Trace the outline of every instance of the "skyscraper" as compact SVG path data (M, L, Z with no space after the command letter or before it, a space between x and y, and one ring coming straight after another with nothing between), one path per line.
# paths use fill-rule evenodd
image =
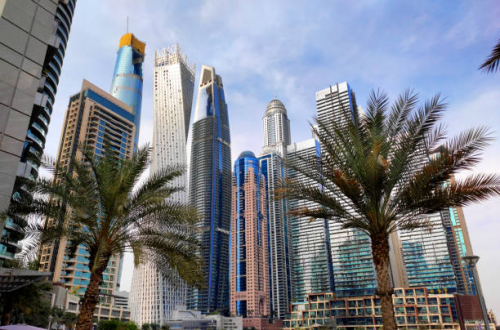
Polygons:
M0 212L9 206L11 198L16 199L23 193L21 185L15 185L16 175L34 179L38 177L38 160L44 149L47 134L71 27L76 0L24 1L8 0L0 3L0 88L2 92L0 96L0 179L3 183L0 188ZM0 224L2 239L0 243L0 260L12 259L21 247L18 241L22 237L21 229L8 218L5 223Z
M334 280L335 292L338 296L361 295L369 295L373 294L377 285L371 250L371 242L368 235L358 230L348 229L343 229L339 223L330 221L329 225L332 263ZM320 121L324 123L327 128L332 128L334 123L340 126L347 124L348 121L358 115L358 110L355 95L348 83L344 82L316 92L317 116ZM341 192L329 192L333 194Z
M140 124L143 83L143 75L142 66L145 55L145 43L136 38L132 33L126 33L120 40L118 52L111 88L111 95L122 101L132 107L136 120L135 124L137 128L135 139L135 145L138 145L139 130Z
M230 302L230 310L232 314L247 317L261 318L269 315L269 282L268 278L269 272L268 263L267 230L265 179L261 173L258 160L252 152L246 151L239 156L234 165L233 184L232 194L233 196L231 236L231 270L230 285L231 289Z
M278 184L285 176L284 158L286 157L286 148L290 143L290 124L284 104L279 99L273 99L268 105L263 120L263 148L259 160L261 171L265 178L266 190L265 188L267 202L266 206L268 234L268 244L270 300L271 316L281 318L287 313L292 296L292 268L290 255L291 251L291 231L287 211L288 205L285 199L276 200L275 190Z
M80 93L73 95L70 99L64 120L57 159L58 163L70 169L72 157L79 157L81 152L77 148L79 144L84 144L92 148L97 156L101 155L104 149L104 138L108 141L113 149L117 151L122 159L132 158L134 146L134 139L136 131L135 122L135 116L132 108L84 79ZM40 247L40 270L53 272L53 281L63 283L66 288L77 291L79 295L83 295L89 282L90 274L88 267L88 253L84 247L80 246L72 259L66 253L66 239L63 238ZM104 273L101 288L102 293L111 294L118 290L120 273L120 255L115 255L111 259ZM61 219L47 219L49 225L55 223ZM109 298L104 299L109 302Z
M325 219L315 219L312 223L308 217L289 216L289 220L291 228L292 244L293 276L293 299L299 301L303 301L309 293L333 292L334 288L329 231L329 222ZM320 143L315 139L310 139L298 143L294 143L288 146L287 151L287 161L295 166L299 166L304 163L310 164L311 159L320 159L321 155ZM306 185L314 185L315 182L303 174L290 168L287 174L288 178ZM288 202L291 210L305 207L312 208L319 206L316 203L304 200L290 199Z
M152 171L153 173L167 166L180 164L187 165L187 155L186 146L191 112L195 75L195 65L190 63L186 56L182 52L178 44L155 52L154 83L154 113ZM134 269L130 299L130 304L132 313L131 318L139 325L146 323L162 324L167 320L171 320L171 313L176 305L186 304L187 287L179 278L177 283L170 283L164 280L161 274L152 264L147 263L140 265ZM174 180L173 186L187 189L172 196L173 201L184 203L188 203L188 182L186 174Z
M201 219L198 225L200 229L201 255L204 263L203 272L205 287L201 289L189 288L188 308L201 311L205 313L216 311L227 313L229 308L229 244L231 209L231 158L230 135L227 105L225 99L222 78L215 74L215 68L203 65L201 71L194 122L192 129L192 138L189 195L189 201L191 205L195 206Z

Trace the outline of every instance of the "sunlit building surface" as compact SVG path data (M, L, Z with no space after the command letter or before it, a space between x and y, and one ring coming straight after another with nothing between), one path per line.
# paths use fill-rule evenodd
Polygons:
M195 75L195 67L182 52L180 46L176 44L155 52L154 83L154 116L153 137L152 174L170 165L187 165L187 153L186 148L192 104ZM162 325L167 320L171 320L171 314L176 305L186 305L187 287L178 277L177 283L170 283L163 279L161 274L153 264L147 263L140 265L134 269L130 299L133 320L139 325L146 323L154 323ZM173 180L172 186L186 189L176 193L171 197L172 201L188 203L188 184L187 173Z
M75 9L76 0L24 1L9 0L0 2L0 91L0 164L0 179L2 183L0 190L0 213L10 204L11 196L15 199L25 194L19 182L15 183L17 175L34 179L38 177L39 158L44 150L50 122ZM8 218L4 223L0 223L2 238L0 244L0 260L13 259L15 253L20 252L22 246L18 242L23 236L21 229Z
M190 310L198 310L205 313L216 311L223 313L229 313L229 244L231 213L231 180L232 182L230 135L227 105L225 99L222 78L216 74L214 67L202 66L194 122L192 128L192 141L190 166L189 203L197 208L200 219L199 223L201 246L201 256L203 260L203 272L205 287L201 289L189 288L187 305Z
M81 152L78 148L78 144L84 144L93 149L97 158L104 153L104 142L106 138L110 146L123 159L130 159L133 154L135 132L135 116L132 108L84 79L80 92L71 97L65 114L57 159L58 163L70 169L72 157L81 157ZM69 258L66 252L67 242L64 237L50 244L46 244L40 247L40 270L53 272L53 281L61 283L71 292L83 296L90 279L90 273L88 267L88 258L89 254L85 248L81 246L77 249L75 257ZM120 255L115 255L111 259L103 275L103 281L101 285L102 301L107 302L109 295L119 290L120 270ZM49 225L54 224L61 219L48 219Z
M135 118L135 124L137 128L136 134L134 142L138 146L138 140L140 123L143 85L143 75L142 66L144 61L146 44L138 39L131 33L126 33L120 40L118 52L111 88L110 94L132 107Z
M259 159L261 171L265 178L266 189L265 190L267 203L265 209L267 220L270 293L270 315L281 319L288 311L292 293L291 237L291 230L287 213L287 200L276 200L276 190L280 181L285 178L285 172L284 159L286 155L286 149L291 140L290 131L290 124L284 104L275 98L268 105L263 120L263 149Z

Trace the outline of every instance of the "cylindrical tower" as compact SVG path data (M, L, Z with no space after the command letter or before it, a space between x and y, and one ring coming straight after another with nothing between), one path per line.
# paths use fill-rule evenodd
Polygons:
M283 103L279 100L275 98L268 105L263 120L263 131L264 135L263 146L263 153L265 154L274 151L283 157L286 150L286 146L291 143L290 122L287 115L287 111Z

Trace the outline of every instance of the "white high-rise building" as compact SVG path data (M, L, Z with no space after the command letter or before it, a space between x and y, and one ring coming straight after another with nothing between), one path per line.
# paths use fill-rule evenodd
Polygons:
M187 165L187 154L186 147L191 113L195 75L195 67L182 52L178 44L176 44L155 52L154 81L154 117L152 173L170 165L180 164ZM184 305L186 301L187 289L185 284L179 278L177 283L166 282L159 271L152 264L146 263L134 269L130 298L131 317L139 326L145 323L156 323L161 325L171 318L171 314L176 305ZM177 187L183 187L184 191L176 193L172 198L177 202L188 203L188 184L187 173L174 181L173 185Z
M283 199L277 201L275 193L278 184L285 176L284 157L286 156L287 146L291 144L290 124L284 104L274 97L267 106L263 120L263 148L259 160L260 166L265 177L267 207L268 229L269 263L270 295L270 304L271 316L283 319L288 311L292 295L291 236L291 232L287 214L287 201Z

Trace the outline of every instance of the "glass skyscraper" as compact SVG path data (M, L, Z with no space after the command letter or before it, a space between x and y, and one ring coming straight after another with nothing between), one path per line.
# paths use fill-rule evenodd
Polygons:
M187 305L189 309L198 310L204 313L216 311L228 314L229 308L229 244L231 213L231 155L229 121L227 105L225 99L222 78L215 74L215 68L203 65L201 71L194 122L192 128L192 138L189 193L189 201L191 205L195 206L201 219L199 223L201 246L201 256L203 260L203 272L205 287L201 289L193 288L189 289Z
M263 149L259 159L261 171L265 178L267 204L266 205L267 221L269 269L271 316L281 318L287 313L292 296L291 241L291 230L287 213L287 201L283 199L279 200L275 199L275 190L280 181L285 178L284 159L286 155L286 149L291 140L290 131L290 124L284 104L279 99L273 99L268 105L262 121L263 125Z
M138 143L141 111L143 84L143 74L142 67L145 55L145 43L136 38L132 33L126 33L120 40L117 58L110 93L115 97L132 107L136 120L135 124L137 128L135 139L136 147Z
M358 230L350 229L343 229L341 225L331 220L329 226L331 250L331 255L333 271L335 292L337 296L368 295L373 295L377 285L375 269L373 263L371 249L371 242L368 235ZM327 128L332 127L334 122L341 126L345 124L354 117L358 115L358 110L355 95L348 83L344 82L329 87L316 93L317 113L318 119L325 124ZM340 192L332 191L328 193L335 194Z
M292 240L293 280L293 299L297 301L304 301L310 293L332 292L334 288L330 241L329 234L329 222L325 219L316 219L311 222L309 217L305 217L289 216ZM315 139L311 139L297 143L293 143L287 147L287 161L295 166L300 166L300 164L310 164L312 160L319 160L321 156L321 151L319 142ZM305 185L315 185L315 182L302 173L289 169L287 174L288 178ZM306 200L290 199L288 202L291 210L297 209L305 207L310 208L319 207L316 203Z
M195 75L195 67L182 52L180 46L176 44L155 52L154 81L154 106L152 172L156 172L167 166L180 164L187 165L187 140L191 113ZM153 264L147 263L140 265L134 269L130 298L131 317L139 326L145 323L154 323L162 325L166 321L171 319L171 314L175 307L186 303L187 288L180 278L175 279L176 283L167 282ZM188 203L188 184L187 173L173 180L172 186L186 189L176 193L170 198L173 202Z
M231 239L231 270L230 285L231 289L230 302L230 310L232 314L247 317L263 317L269 315L269 284L268 251L266 206L265 179L261 173L258 160L252 152L246 151L239 156L234 165L233 184L233 197Z
M11 201L28 193L22 190L21 183L15 179L17 175L33 179L38 177L39 159L44 149L68 41L77 0L33 1L35 0L19 1L3 1L0 5L0 86L2 92L0 96L0 178L3 184L0 188L0 212L5 210ZM13 258L15 253L21 251L21 246L18 242L23 236L21 228L8 218L0 227L2 234L0 245L0 260Z

